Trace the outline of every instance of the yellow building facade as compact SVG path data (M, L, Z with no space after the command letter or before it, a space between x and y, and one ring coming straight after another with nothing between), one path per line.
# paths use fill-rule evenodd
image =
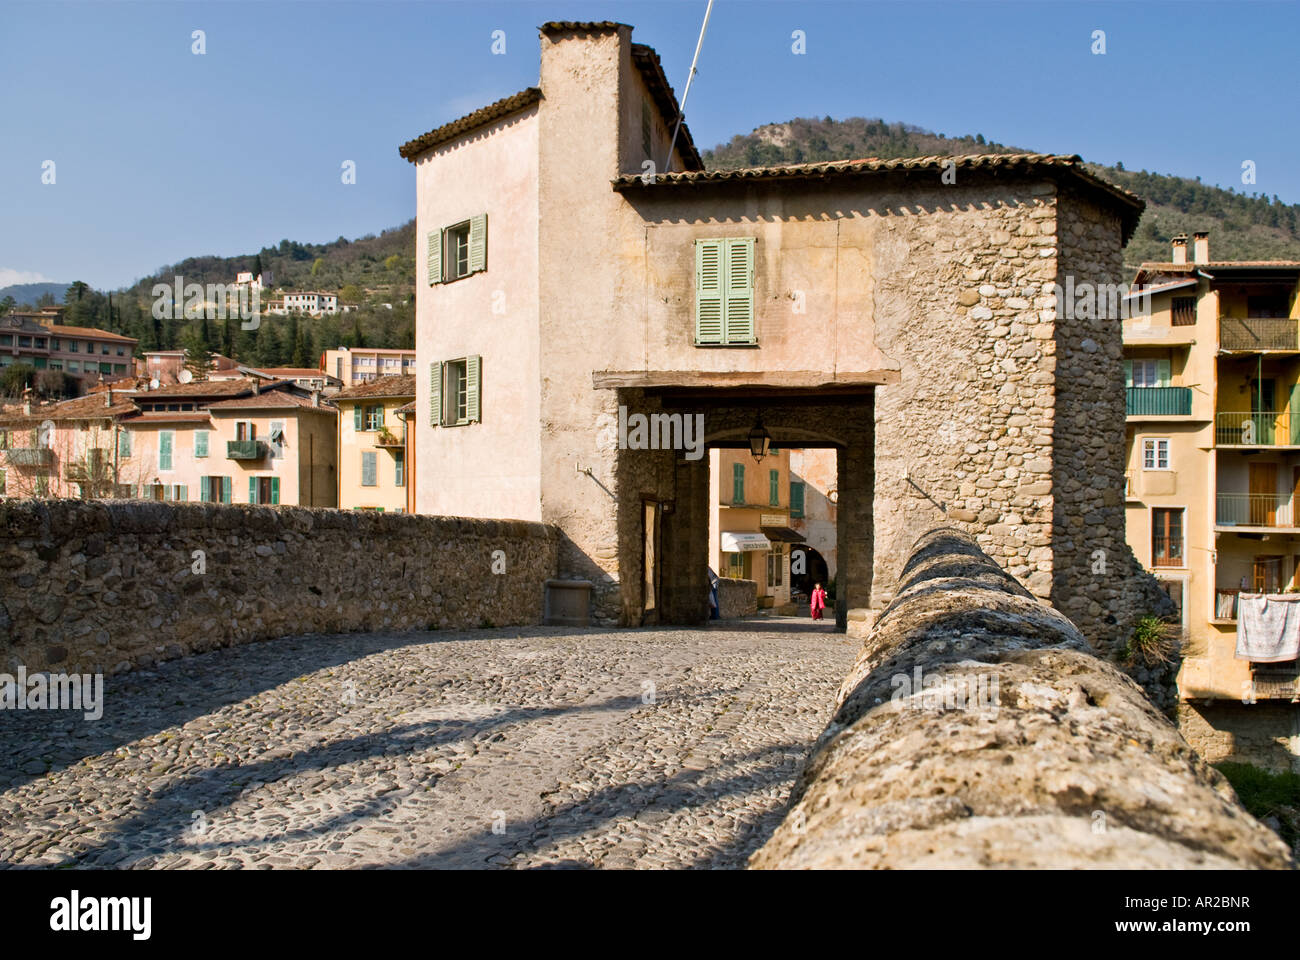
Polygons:
M1237 656L1239 595L1282 594L1300 589L1300 261L1236 262L1210 260L1208 235L1196 234L1190 251L1185 237L1174 238L1171 262L1142 264L1134 288L1149 291L1149 309L1123 320L1127 415L1125 495L1128 542L1141 562L1165 587L1178 608L1181 621L1183 664L1178 677L1180 726L1190 742L1211 761L1233 758L1276 768L1300 768L1300 695L1296 661L1259 663Z
M407 419L398 415L397 410L415 399L415 376L405 375L384 377L344 389L333 398L339 409L338 453L339 473L339 508L407 513L411 480L407 438Z

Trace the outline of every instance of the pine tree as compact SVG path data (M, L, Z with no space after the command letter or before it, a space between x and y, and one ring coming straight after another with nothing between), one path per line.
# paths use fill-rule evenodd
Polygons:
M187 335L185 343L185 368L193 374L195 380L205 379L213 366L211 352L202 328L196 328Z

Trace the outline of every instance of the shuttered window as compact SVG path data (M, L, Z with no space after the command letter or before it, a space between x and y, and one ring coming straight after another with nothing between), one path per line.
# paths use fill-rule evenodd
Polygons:
M442 425L442 395L443 363L434 361L430 366L430 409L429 420L430 426L436 427Z
M744 483L744 475L745 469L743 464L735 463L733 466L733 490L732 503L744 503L745 498Z
M431 396L430 423L434 426L458 426L481 421L482 369L481 356L472 355L464 358L431 364Z
M756 344L754 297L754 259L755 241L751 238L696 240L696 345Z
M272 477L270 480L270 487L271 497L270 502L273 504L279 504L280 500L280 477Z
M221 477L221 503L232 503L232 478L228 477Z
M769 505L774 506L779 506L779 481L780 475L779 470L769 470Z
M376 452L363 452L362 457L361 486L377 486L376 471Z
M790 486L790 497L789 510L791 518L802 518L804 514L805 483L798 481L791 481Z
M210 477L204 476L200 478L200 502L212 502Z
M353 425L355 431L360 432L364 430L363 415L364 417L364 408L362 404L357 404L354 408L354 421Z
M122 429L118 435L118 454L119 458L129 458L132 454L132 443L131 434L127 429Z
M479 214L459 223L429 232L426 237L428 281L430 285L450 282L487 269L487 214Z
M174 431L167 430L159 433L158 467L160 471L169 471L173 469L173 457Z
M405 476L404 451L400 450L395 450L394 454L395 474L394 478L395 482L395 486L401 487L405 485Z
M209 454L209 432L205 430L195 431L194 450L194 456L197 458L206 458Z
M427 233L427 276L429 285L441 283L443 270L442 263L443 231L439 229Z

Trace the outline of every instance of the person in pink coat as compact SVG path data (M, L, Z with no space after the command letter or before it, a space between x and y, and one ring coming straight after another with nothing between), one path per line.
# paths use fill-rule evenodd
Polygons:
M811 594L810 601L810 607L812 619L817 620L823 619L823 613L825 606L826 596L826 592L818 582Z

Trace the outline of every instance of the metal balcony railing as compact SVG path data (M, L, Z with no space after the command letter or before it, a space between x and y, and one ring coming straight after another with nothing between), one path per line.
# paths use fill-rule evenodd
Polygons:
M1190 416L1192 411L1192 393L1189 387L1128 387L1126 391L1126 416Z
M1221 412L1215 415L1215 442L1217 446L1283 446L1300 444L1300 417L1293 417L1288 409L1279 411Z
M1224 350L1241 351L1300 351L1300 321L1293 318L1241 318L1221 317L1219 322L1220 348Z
M16 467L31 467L50 466L53 461L53 451L45 447L29 447L27 448L12 448L7 451L7 460L10 465Z
M1231 493L1218 493L1216 505L1216 526L1249 526L1275 528L1292 528L1294 524L1293 506L1290 496L1266 494Z
M268 451L267 445L261 440L233 440L227 442L227 458L233 460L260 460L266 458Z

